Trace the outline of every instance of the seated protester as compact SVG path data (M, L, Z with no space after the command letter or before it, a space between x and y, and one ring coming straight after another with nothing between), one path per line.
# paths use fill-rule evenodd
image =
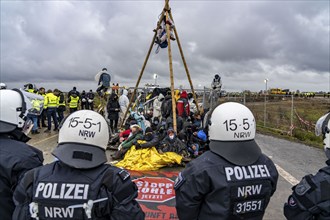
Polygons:
M142 139L138 139L141 140L143 140L147 142L142 144L136 143L135 144L136 149L142 149L146 148L155 147L157 148L159 144L159 139L157 134L153 132L153 130L150 127L146 128L145 134Z
M154 118L153 119L151 125L152 130L155 131L159 129L157 129L159 124L159 119L160 118L156 117Z
M203 130L198 130L200 131L194 131L190 137L189 141L188 142L188 150L191 154L193 157L197 157L199 154L203 153L206 149L207 136ZM192 130L194 130L195 129L193 125Z
M183 118L177 115L177 120L176 118L177 124L177 131L181 131L183 128ZM173 128L173 117L171 116L167 118L166 121L166 127L167 129L172 128Z
M159 142L162 142L165 138L167 136L166 127L165 129L166 125L165 123L164 125L160 126L159 127L157 131L158 136L159 140Z
M193 116L196 112L197 114L197 108L195 100L194 101L193 95L190 91L188 94L188 99L190 111L190 116ZM197 96L196 94L196 98L198 98Z
M126 124L125 126L125 130L119 133L119 142L121 143L126 140L127 140L127 139L131 133L130 126L130 124Z
M202 128L202 118L200 114L196 112L194 115L193 120L193 125L198 129Z
M177 113L179 117L180 116L184 119L186 120L190 115L190 106L188 100L188 96L186 91L182 91L182 92L179 99L178 98L176 105L177 109Z
M172 115L172 98L171 93L172 92L168 91L162 103L161 108L161 118L167 120L165 119Z
M183 129L179 132L178 136L180 140L187 144L193 132L192 131L192 123L188 121L187 121L183 123Z
M145 118L144 125L145 123L145 128L151 127L152 125L151 121L152 117L152 115L150 116L149 114L145 114L144 116Z
M135 124L133 126L132 124L130 128L131 130L131 135L125 141L121 143L115 155L112 155L112 158L116 160L121 159L122 159L127 151L139 140L143 137L143 132L139 125Z
M173 128L169 128L167 131L167 135L162 142L161 141L160 148L161 152L174 152L180 155L185 158L189 158L189 154L186 148L186 146L177 136Z
M199 145L197 143L193 143L189 145L188 146L188 152L190 153L191 157L196 158L199 154Z
M135 120L136 120L136 121L140 128L142 128L143 133L144 132L146 127L145 125L145 121L146 121L144 116L141 113L137 112L131 112L130 116Z

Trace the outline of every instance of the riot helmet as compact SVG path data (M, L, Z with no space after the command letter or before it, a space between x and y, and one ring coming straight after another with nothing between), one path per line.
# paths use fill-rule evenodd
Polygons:
M241 104L232 102L227 102L216 107L213 111L209 121L209 128L210 150L219 155L228 161L234 164L244 166L252 164L256 162L261 154L261 150L255 141L256 125L255 119L251 111L245 106Z
M330 112L324 115L320 118L318 120L315 127L315 134L318 136L323 135L323 142L325 153L328 159L330 159Z
M6 89L7 87L5 83L0 82L0 89Z
M107 160L105 152L109 138L109 129L106 120L97 112L89 110L80 110L69 115L61 124L59 132L58 145L52 154L65 164L71 167L81 169L86 169L93 168L105 163Z
M30 93L17 89L10 90L4 89L0 91L0 113L1 111L0 118L0 133L7 133L12 131L16 129L16 128L21 129L23 133L27 135L32 128L33 124L32 121L27 118L27 113L39 115L41 114L40 108L42 108L43 102L43 98L42 96ZM40 104L38 107L34 102L38 99ZM37 113L36 108L40 109Z

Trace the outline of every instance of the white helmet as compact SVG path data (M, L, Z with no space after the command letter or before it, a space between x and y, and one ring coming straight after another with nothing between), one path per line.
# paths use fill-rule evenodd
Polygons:
M7 87L5 83L0 82L0 91L2 89L6 89Z
M11 90L3 89L5 90L0 90L0 133L5 133L10 132L18 128L27 128L27 115L28 111L31 107L31 103L27 101L27 97L24 95L22 91L17 89ZM27 134L29 132L23 132Z
M57 157L62 162L72 167L82 169L94 168L106 162L107 160L105 152L109 138L109 129L106 120L99 113L89 110L80 110L71 114L63 121L59 132L58 147L53 151L53 155Z
M318 120L315 127L315 134L318 136L322 134L323 134L323 141L325 153L328 159L330 159L330 113L328 113L319 118Z
M251 111L245 106L241 104L232 102L228 102L217 106L213 111L209 123L209 128L210 150L215 153L221 156L232 163L243 166L252 164L256 162L261 154L261 150L254 140L256 131L256 126L255 119Z

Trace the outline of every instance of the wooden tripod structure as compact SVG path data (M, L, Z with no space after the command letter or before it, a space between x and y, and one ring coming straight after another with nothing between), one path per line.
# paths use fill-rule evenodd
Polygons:
M140 72L139 77L136 83L133 93L130 98L129 104L124 116L123 120L120 126L122 127L125 121L128 112L131 106L141 79L148 61L151 52L157 35L157 31L159 28L164 18L165 17L167 22L170 19L175 23L169 5L169 0L165 0L165 5L160 17L159 21L158 21L156 30L154 30L155 34L154 35L151 43L146 57L142 68ZM173 128L177 133L176 109L176 105L174 93L174 79L173 75L172 54L171 47L170 30L170 26L166 21L166 30L168 46L169 67L170 73L171 88L172 104L173 127ZM188 80L189 81L193 96L196 104L197 110L199 113L199 108L197 100L194 89L189 72L189 71L183 52L178 34L176 27L175 25L173 28L181 56L185 69Z

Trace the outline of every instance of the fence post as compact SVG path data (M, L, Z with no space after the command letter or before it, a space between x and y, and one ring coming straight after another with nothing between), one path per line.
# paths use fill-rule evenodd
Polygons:
M291 104L291 120L290 133L291 137L293 134L293 115L294 101L294 97L295 96L291 95L291 101L292 99Z
M267 99L267 95L265 92L264 106L264 127L266 127L266 103Z
M244 91L243 96L243 104L246 105L246 95Z

